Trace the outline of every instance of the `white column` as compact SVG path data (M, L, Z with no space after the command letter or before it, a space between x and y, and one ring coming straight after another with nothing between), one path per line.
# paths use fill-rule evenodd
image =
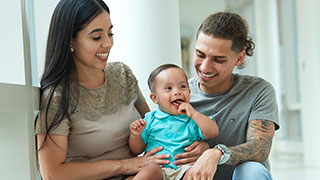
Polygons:
M255 13L256 48L257 71L257 75L264 78L268 81L274 86L277 96L278 107L281 107L281 93L280 70L280 50L278 29L278 22L277 1L275 0L262 1L254 1Z
M139 81L139 85L151 109L155 109L155 106L149 98L150 93L147 84L148 77L151 71L158 66L165 63L173 63L181 66L180 32L179 23L179 5L178 0L123 0L119 1L109 0L105 0L110 9L111 20L114 26L113 30L114 34L114 46L110 54L110 61L120 61L128 64Z
M320 130L319 132L320 122L319 114L320 106L320 65L319 52L320 46L319 41L320 37L319 33L320 31L319 14L318 8L320 4L318 0L311 0L307 1L301 0L297 0L297 10L298 18L297 16L298 38L299 48L298 52L299 56L299 65L301 74L300 78L301 86L302 119L303 144L304 152L304 162L307 167L315 167L320 168L320 156L318 152L320 148L319 137L320 139Z

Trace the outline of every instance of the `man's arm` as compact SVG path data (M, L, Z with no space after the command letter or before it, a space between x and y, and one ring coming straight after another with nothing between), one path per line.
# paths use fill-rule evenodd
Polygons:
M231 154L230 159L225 163L228 164L236 165L246 161L254 161L263 163L267 160L271 148L272 140L275 130L275 126L273 122L266 120L253 120L249 122L247 132L247 142L243 144L237 146L229 147ZM217 166L220 158L222 154L217 148L212 148L205 151L199 158L186 174L187 178L192 179L192 177L205 177L205 179L212 179L216 171Z
M237 146L229 147L229 149L231 153L230 159L225 163L234 165L247 161L254 161L258 162L263 163L267 160L270 152L272 141L274 134L275 130L275 126L273 122L268 120L251 120L248 125L247 134L247 142L243 144L241 144Z

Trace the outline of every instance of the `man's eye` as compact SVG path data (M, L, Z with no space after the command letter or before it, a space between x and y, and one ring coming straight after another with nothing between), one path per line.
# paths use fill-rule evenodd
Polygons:
M196 52L196 55L201 58L204 58L205 57L202 53Z

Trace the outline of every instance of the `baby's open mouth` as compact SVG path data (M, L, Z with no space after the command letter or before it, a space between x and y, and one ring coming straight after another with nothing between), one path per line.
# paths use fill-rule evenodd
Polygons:
M177 109L178 109L180 104L185 101L182 99L177 99L171 102L175 107Z

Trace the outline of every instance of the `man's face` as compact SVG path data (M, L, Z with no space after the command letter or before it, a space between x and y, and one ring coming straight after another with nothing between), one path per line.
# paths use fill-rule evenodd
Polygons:
M202 92L207 93L216 93L225 91L229 87L231 83L231 79L233 68L241 64L245 56L245 51L243 51L238 54L231 50L232 42L231 40L222 39L213 37L200 32L197 40L194 54L193 59L194 65L198 78L199 82L199 86Z

